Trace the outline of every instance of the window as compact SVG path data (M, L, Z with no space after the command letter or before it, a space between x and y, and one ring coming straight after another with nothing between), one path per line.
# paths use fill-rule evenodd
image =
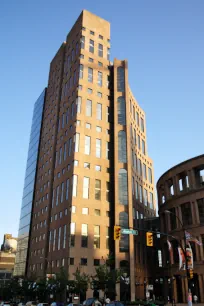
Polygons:
M100 259L94 259L94 266L100 266Z
M148 202L148 193L146 189L144 189L144 205L147 206Z
M109 202L110 202L110 182L106 182L106 201Z
M184 226L189 225L193 224L192 223L192 215L190 203L184 203L186 204L182 204L181 207L182 216L183 224Z
M70 156L72 151L72 138L69 138L68 152L68 156Z
M94 225L94 248L100 248L100 226L96 225Z
M140 135L138 135L138 147L139 151L141 146L140 145Z
M103 65L103 63L99 62L98 61L98 66L102 67Z
M70 258L70 265L74 265L74 258Z
M96 139L96 157L101 158L101 139Z
M64 146L64 154L63 159L66 160L66 149L67 145L65 141Z
M102 44L98 44L98 55L99 57L103 57L103 45Z
M110 142L106 142L106 159L110 159Z
M198 199L197 202L198 209L199 213L200 223L203 224L204 224L204 198L200 198L202 199Z
M88 94L92 94L93 90L90 88L87 89Z
M87 266L87 258L81 258L81 266Z
M74 166L78 166L79 162L78 160L74 160L73 162Z
M102 39L103 41L103 36L101 35L99 35L99 39Z
M96 131L98 132L102 132L102 128L98 126L96 126Z
M73 180L72 193L73 197L76 197L77 195L77 186L78 176L74 174L73 176Z
M117 70L117 91L120 92L124 92L125 88L125 75L124 68L122 67L118 67Z
M148 177L149 183L152 183L152 169L150 168L148 168Z
M127 162L127 158L126 141L126 132L124 131L119 131L118 134L118 161L122 163L126 163Z
M136 112L136 120L138 127L139 125L139 114L140 113Z
M93 81L93 69L92 68L88 68L88 82L92 83Z
M110 228L108 227L106 227L106 249L109 249L109 242L110 232Z
M118 175L118 193L119 191L118 197L119 203L124 205L128 205L128 195L127 178L127 171L124 169L120 169Z
M107 48L107 60L110 60L110 48Z
M86 162L84 164L84 168L89 169L90 169L90 163Z
M84 54L80 54L79 58L80 56L80 59L84 59Z
M97 102L96 115L96 119L98 120L102 120L102 104L98 103Z
M90 123L86 123L86 127L87 129L91 129L91 124Z
M98 209L94 209L94 212L95 216L100 216L101 215L101 211Z
M139 198L141 204L143 200L143 198L142 187L143 186L139 185Z
M62 148L60 148L59 155L59 164L61 164L62 160Z
M82 36L81 39L81 49L84 49L85 47L85 36Z
M90 58L89 56L89 62L92 62L90 63L94 62L93 58Z
M142 142L142 152L145 156L146 153L145 148L145 143L143 139Z
M101 170L101 166L97 165L95 166L95 170L100 172Z
M81 109L82 99L80 96L78 96L76 101L77 109L77 113L81 113Z
M92 31L90 31L90 34L92 35L96 34Z
M66 200L68 200L69 196L69 179L67 179L66 184Z
M147 179L146 170L146 164L143 163L143 177L145 181Z
M70 244L72 247L75 245L75 232L76 224L72 222L70 224L70 232L71 236L70 239L71 237Z
M101 200L101 180L96 179L95 182L95 199L97 200Z
M86 247L87 249L88 245L88 225L86 224L82 224L81 233L81 247Z
M120 96L122 97L118 97L117 102L118 100L118 124L122 125L126 125L126 114L125 101L124 97Z
M61 232L61 226L58 231L58 250L60 250L60 246Z
M150 208L153 209L153 203L154 205L153 200L153 193L149 192L149 200Z
M59 186L57 186L56 193L56 207L58 205L59 191Z
M119 243L119 251L122 252L128 252L129 250L129 239L128 235L121 235L121 239ZM119 214L119 225L124 228L128 228L129 226L128 218L128 214L126 212L122 212L120 213Z
M102 79L103 77L102 72L98 71L98 86L102 87Z
M84 177L83 182L83 198L88 199L89 197L89 184L90 178L86 177Z
M92 101L88 99L87 98L86 105L86 116L87 116L91 117L92 115Z
M91 137L89 136L85 136L85 149L84 153L87 155L90 155L91 143Z
M79 147L80 139L80 135L81 134L77 133L75 135L75 152L79 152Z
M140 159L139 158L137 159L138 165L138 173L141 177L142 175L142 164Z
M89 209L85 207L86 208L82 208L82 214L84 215L88 215L89 213Z
M94 41L90 39L89 42L89 52L94 53Z
M56 237L56 229L54 229L53 243L53 251L55 251L55 247Z
M101 98L102 98L102 93L101 92L97 92L97 96Z
M76 213L76 206L72 205L74 206L71 207L72 213Z
M106 109L106 122L110 122L110 107L107 106Z
M61 204L63 202L64 196L64 182L62 182L61 187Z
M79 77L79 79L83 79L83 66L84 65L80 64Z
M140 126L143 133L144 131L144 121L142 117L140 120Z

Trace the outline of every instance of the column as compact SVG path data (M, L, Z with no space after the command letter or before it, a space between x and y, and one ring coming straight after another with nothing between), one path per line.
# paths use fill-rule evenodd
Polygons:
M203 287L204 289L203 275L198 275L199 290L200 294L200 301L198 302L203 303L204 301L204 294Z
M179 187L178 176L173 176L173 183L174 191L174 195L178 195L179 193Z
M198 224L199 222L199 214L197 204L197 202L192 201L191 203L190 201L192 216L192 223L194 224Z
M186 303L187 301L188 286L188 281L186 277L184 278L182 278L182 290L183 302Z
M195 173L193 169L192 169L188 171L189 183L190 190L191 189L195 189L196 187L196 180Z
M172 284L173 294L173 298L175 301L176 304L178 302L177 291L176 279L174 279Z

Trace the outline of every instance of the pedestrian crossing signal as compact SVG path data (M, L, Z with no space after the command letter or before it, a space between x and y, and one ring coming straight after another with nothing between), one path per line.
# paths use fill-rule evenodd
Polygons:
M121 227L119 226L114 226L114 240L120 240L121 238Z
M153 233L149 232L147 232L146 235L146 245L152 247L153 245Z

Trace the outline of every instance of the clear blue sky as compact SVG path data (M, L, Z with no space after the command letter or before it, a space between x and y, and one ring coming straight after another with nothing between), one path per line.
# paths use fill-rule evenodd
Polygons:
M0 243L5 232L17 235L30 129L33 107L34 103L47 83L48 78L49 64L60 45L65 39L68 32L82 10L87 9L111 22L111 57L129 60L129 82L133 92L139 103L146 112L148 136L148 150L155 163L155 183L160 175L170 167L184 160L203 153L204 146L203 137L204 97L204 42L203 38L204 28L204 0L174 0L170 1L158 0L105 0L101 1L89 0L68 1L40 0L31 1L25 0L0 0L0 90L1 118L0 122L1 140L0 158L1 162L0 189Z

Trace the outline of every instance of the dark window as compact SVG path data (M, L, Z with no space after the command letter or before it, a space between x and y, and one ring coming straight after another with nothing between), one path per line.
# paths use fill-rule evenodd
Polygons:
M128 205L128 195L127 178L127 173L126 169L121 169L119 170L118 179L118 193L119 191L118 197L119 203L124 205Z
M129 252L129 236L127 235L121 235L121 239L119 243L119 248L120 252ZM128 214L125 212L121 212L119 215L119 225L124 228L128 228L128 223L129 225L128 218Z
M126 123L126 110L125 101L124 97L120 96L122 97L118 97L117 101L118 103L118 124L123 125L127 124Z
M186 225L191 225L192 223L192 215L190 203L184 203L186 204L182 204L181 207L182 217L184 227Z
M125 88L125 79L124 68L122 67L118 67L117 70L117 91L120 92L124 92Z
M75 235L72 234L71 236L70 245L72 247L76 246L75 245Z
M100 264L100 259L94 259L94 266L99 266Z
M204 198L197 200L198 209L199 213L200 223L203 224L204 224Z
M127 162L127 158L126 141L126 132L124 131L119 131L118 134L118 161L122 163L126 163Z
M70 265L74 265L74 258L70 258Z
M81 265L83 266L87 266L87 258L81 258Z
M87 248L88 246L88 236L82 236L81 239L81 247Z

